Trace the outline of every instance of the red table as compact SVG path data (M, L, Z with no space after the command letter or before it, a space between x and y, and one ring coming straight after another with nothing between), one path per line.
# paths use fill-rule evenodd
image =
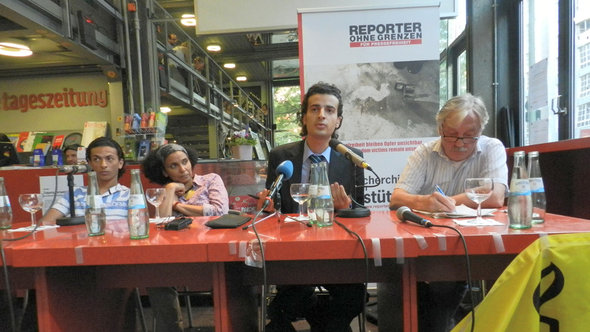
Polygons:
M182 231L166 231L152 227L149 238L144 240L129 240L125 221L110 223L106 235L89 239L83 225L65 227L43 231L23 240L6 244L7 262L15 273L25 275L22 280L33 280L36 290L40 331L93 330L118 330L128 316L123 309L129 288L139 287L185 285L192 290L213 290L216 331L256 331L256 302L249 286L262 284L262 269L245 266L243 255L250 241L255 239L252 229L210 229L202 224L211 218L195 218L190 229ZM446 228L424 228L418 225L399 223L394 212L375 212L368 218L338 220L361 236L368 252L370 266L366 274L363 250L357 239L338 226L322 229L306 227L298 223L278 223L275 218L259 223L256 228L264 241L269 284L362 282L369 281L401 281L403 293L403 318L405 331L417 331L416 280L465 280L463 247L456 233ZM506 214L498 211L495 218L505 226L458 227L466 239L471 259L474 279L495 279L515 255L541 235L590 231L590 220L548 214L546 223L527 230L511 230L506 225ZM375 266L374 257L379 256L372 243L380 243L383 266ZM435 224L455 225L450 219L434 219ZM1 232L3 237L15 237L16 233Z

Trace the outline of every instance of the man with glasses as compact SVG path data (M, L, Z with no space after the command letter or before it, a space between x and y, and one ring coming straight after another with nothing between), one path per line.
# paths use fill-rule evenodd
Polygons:
M478 206L467 197L464 191L464 179L472 177L488 177L494 180L494 188L492 196L482 203L482 207L503 207L508 173L505 148L500 140L481 135L489 117L483 101L469 93L450 99L437 114L436 118L440 139L422 144L411 154L391 197L389 209L396 209L402 206L420 210L438 212L451 212L455 210L455 206L463 204L474 208ZM438 192L437 185L442 190Z
M389 209L396 209L402 206L420 210L438 212L450 212L455 210L455 206L463 204L476 209L477 205L467 197L464 191L464 179L474 177L487 177L493 179L494 187L491 197L482 203L482 207L495 208L503 206L507 183L508 173L505 148L500 140L482 135L483 130L489 119L483 100L468 93L448 100L436 116L437 125L440 138L420 145L410 156L391 197ZM453 317L466 289L464 282L440 282L430 283L418 283L419 331L449 331L454 324ZM383 300L387 302L387 294L392 292L390 284L379 284L379 310Z

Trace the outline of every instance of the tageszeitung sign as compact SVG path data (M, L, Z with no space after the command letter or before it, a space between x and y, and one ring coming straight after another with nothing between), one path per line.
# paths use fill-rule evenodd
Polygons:
M73 88L63 88L61 92L47 92L24 94L16 94L4 92L0 95L0 104L1 110L8 111L12 111L17 110L21 112L26 112L33 109L55 109L64 108L93 107L97 106L103 108L108 107L108 95L107 90L87 91L79 91Z

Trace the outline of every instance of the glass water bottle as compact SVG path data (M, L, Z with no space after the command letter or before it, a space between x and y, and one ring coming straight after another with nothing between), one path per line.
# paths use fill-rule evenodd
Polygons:
M139 169L131 169L131 178L130 195L128 207L128 221L130 237L132 239L143 239L149 237L149 217L147 204L141 182L140 173Z
M318 182L316 203L314 208L317 220L317 226L322 227L332 226L334 218L334 208L328 176L328 162L322 161L317 165Z
M0 229L7 229L11 228L12 224L12 219L13 217L10 202L5 186L3 177L0 177Z
M533 209L532 216L532 224L543 223L546 210L546 197L543 179L541 173L539 161L539 151L531 151L528 155L528 173L530 185Z
M508 199L508 209L509 227L516 229L525 229L531 227L532 217L532 202L530 186L525 163L525 151L518 151L514 153L514 162L510 184L510 191Z
M102 195L100 195L96 172L92 171L88 173L88 183L86 201L85 218L85 222L89 236L97 236L104 235L106 226L106 216L104 206L102 199Z

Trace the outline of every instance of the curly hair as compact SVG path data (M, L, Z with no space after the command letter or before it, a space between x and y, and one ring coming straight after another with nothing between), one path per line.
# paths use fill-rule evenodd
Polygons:
M164 144L156 149L151 151L142 163L142 169L144 174L151 182L164 185L173 181L168 177L164 176L164 164L168 156L173 153L180 151L186 154L193 168L198 163L198 154L194 149L176 144Z
M309 98L314 95L319 94L323 94L332 95L337 98L338 102L337 116L341 118L340 125L334 132L332 135L332 138L338 138L337 129L339 129L342 124L343 118L343 104L342 100L341 91L334 85L329 83L319 82L309 88L306 93L302 102L301 107L300 117L299 118L302 130L300 134L302 137L307 136L308 132L306 127L303 122L303 119L307 113L308 107Z

